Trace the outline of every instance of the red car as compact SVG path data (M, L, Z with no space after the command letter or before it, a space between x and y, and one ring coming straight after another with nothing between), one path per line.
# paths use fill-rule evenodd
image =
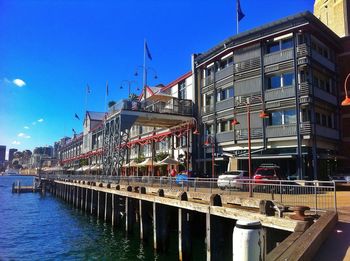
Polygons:
M259 167L258 167L255 172L254 175L253 180L254 178L255 183L268 183L268 181L275 180L279 180L283 179L282 175L281 174L280 169L279 167L274 165L269 166L265 166L263 165Z

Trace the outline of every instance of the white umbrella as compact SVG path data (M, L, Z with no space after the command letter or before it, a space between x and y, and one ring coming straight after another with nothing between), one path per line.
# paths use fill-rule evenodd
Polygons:
M149 158L147 159L146 160L142 162L137 164L136 166L138 167L147 166L151 166L152 164L152 159ZM153 161L153 165L155 165L155 163L157 162Z
M79 172L83 171L83 167L81 167L75 170L75 171Z
M90 169L91 166L89 165L84 165L86 166L82 166L82 171L86 171Z
M171 159L169 155L168 157L167 157L161 161L156 163L156 165L160 166L161 165L178 165L179 163L180 162L172 158Z
M123 167L137 167L138 165L138 163L137 163L133 160L131 161L130 162L123 165Z

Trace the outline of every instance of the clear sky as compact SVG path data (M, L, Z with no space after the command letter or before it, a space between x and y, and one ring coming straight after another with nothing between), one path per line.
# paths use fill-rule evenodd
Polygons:
M139 77L134 76L135 69L143 63L143 40L147 39L149 49L153 58L149 65L157 71L158 79L148 82L152 85L160 83L167 84L191 69L191 54L204 52L236 32L235 0L116 0L0 0L0 144L20 149L32 149L37 146L51 145L65 135L71 136L73 127L77 132L82 130L82 122L73 117L76 112L82 120L84 116L86 84L90 85L91 92L88 96L87 110L103 111L105 102L105 84L109 82L109 100L118 100L127 96L127 89L119 90L122 80L136 80L142 85L141 72ZM283 17L313 8L313 0L241 0L241 7L246 16L240 23L240 31L245 31Z

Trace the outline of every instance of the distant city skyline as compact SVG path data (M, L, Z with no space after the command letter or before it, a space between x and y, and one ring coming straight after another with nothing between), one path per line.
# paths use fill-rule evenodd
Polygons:
M191 54L203 52L236 32L235 0L223 0L214 4L210 1L155 1L132 2L98 1L40 1L32 0L24 1L14 0L0 2L0 27L4 36L0 44L0 54L2 58L0 62L0 144L20 150L29 149L40 146L51 145L64 136L72 136L72 129L81 132L85 108L94 111L103 111L105 104L105 87L108 80L109 96L107 101L118 100L127 96L127 89L119 89L123 80L137 80L140 88L142 84L142 76L134 77L134 71L143 62L143 42L146 38L153 60L148 64L157 71L158 80L150 80L149 85L167 84L191 69ZM240 33L271 21L306 10L312 11L314 0L280 1L265 0L256 2L241 0L241 7L245 15L240 24ZM91 87L85 104L87 84ZM79 116L80 120L76 119L75 114Z

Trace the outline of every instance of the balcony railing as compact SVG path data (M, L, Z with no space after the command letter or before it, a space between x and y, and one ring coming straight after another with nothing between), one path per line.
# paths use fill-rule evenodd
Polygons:
M312 50L312 58L318 62L332 71L335 71L335 64L331 61L317 52L318 51Z
M209 114L214 112L214 106L210 105L202 107L201 112L202 116L203 115Z
M214 82L214 78L213 75L209 75L211 76L207 76L206 78L202 79L202 87L204 87L209 85L213 83Z
M233 98L229 98L225 100L217 102L216 105L216 110L217 112L220 111L232 108L234 107L234 98L232 97Z
M229 66L217 72L216 71L215 77L215 81L217 81L221 80L225 78L233 75L233 65L229 65Z
M290 98L295 96L295 90L294 86L284 86L286 87L282 87L274 89L270 89L265 91L265 100L267 101L271 101L281 99Z
M113 106L109 109L109 114L124 110L128 110L144 112L149 112L160 113L180 115L191 116L193 113L193 104L192 100L187 100L179 99L174 97L170 97L168 101L165 102L161 101L147 101L149 100L139 102L139 101L122 100Z
M291 136L295 136L297 133L297 128L296 124L289 124L287 125L281 125L271 126L267 126L266 133L266 137L269 138L286 137Z
M264 55L264 65L269 65L293 59L293 48L291 48L289 49L284 50L277 52L272 53Z
M216 141L219 143L234 141L234 131L232 130L230 131L229 131L218 133L216 135Z
M310 47L306 44L300 44L302 45L298 45L297 48L297 56L300 57L301 57L305 56L310 55Z
M236 63L234 69L235 73L239 73L239 72L251 70L259 68L261 65L261 58L259 57L255 57L257 58L254 58Z
M261 128L251 128L251 139L258 139L263 137L263 129ZM236 130L236 139L239 140L247 140L248 138L248 129L239 129L241 130Z
M321 136L332 139L339 140L339 131L334 129L333 129L318 125L316 125L316 134L319 136Z

